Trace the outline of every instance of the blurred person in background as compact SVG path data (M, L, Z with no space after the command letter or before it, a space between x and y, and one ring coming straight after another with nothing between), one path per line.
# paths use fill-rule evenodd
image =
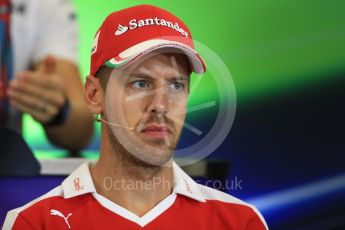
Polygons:
M33 118L42 125L49 140L57 146L72 150L83 149L89 142L93 132L92 117L87 108L83 98L83 89L78 67L77 66L78 28L73 7L69 0L1 0L0 4L1 28L0 34L1 38L1 82L0 86L1 92L0 96L1 102L1 127L6 127L21 133L22 123L22 113L30 114Z

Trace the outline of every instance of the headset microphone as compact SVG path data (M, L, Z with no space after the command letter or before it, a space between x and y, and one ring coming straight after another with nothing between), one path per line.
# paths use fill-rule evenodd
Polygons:
M101 118L96 115L94 118L95 121L99 122L103 122L107 124L119 127L130 129L130 130L134 130L134 128L127 126L120 125L118 124L112 123Z

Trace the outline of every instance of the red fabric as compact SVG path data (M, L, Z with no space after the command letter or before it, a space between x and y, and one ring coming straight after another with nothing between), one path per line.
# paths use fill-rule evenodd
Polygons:
M1 59L0 68L1 72L0 73L0 128L6 124L6 110L7 98L6 94L7 86L7 82L10 78L9 74L11 74L11 66L8 66L11 64L11 60L8 60L11 58L10 38L10 6L11 8L10 0L0 0L0 22L3 24L0 26L7 28L4 34L0 32L1 39L4 43L0 44L0 61Z
M96 34L100 31L96 50L91 57L91 74L94 75L99 68L107 61L115 57L123 51L139 43L154 39L163 39L171 41L176 41L186 45L194 50L194 46L190 31L183 21L167 11L163 9L149 5L139 5L112 13L107 17ZM171 22L174 26L177 22L178 27L187 33L187 37L180 32L170 27L155 24L151 25L139 26L139 21L149 19L157 19L155 18ZM125 33L117 36L116 31L119 25L125 26L129 28ZM130 29L130 21L135 19L138 26L134 29Z
M68 199L61 197L53 197L47 198L38 202L21 212L17 218L13 227L14 230L37 229L69 229L67 224L62 217L50 214L52 208L59 211L66 217L70 212L71 214L68 219L71 229L131 229L164 230L175 229L179 230L190 229L207 230L212 229L223 230L264 230L265 228L262 222L258 216L250 207L243 205L223 202L215 200L209 200L205 202L200 202L181 195L178 195L173 205L155 219L143 227L114 213L100 205L90 193L83 195Z
M10 16L10 11L8 10L5 11L7 12L0 12L0 20L4 22L5 22L7 29L7 35L9 35L9 30L10 32L9 28ZM3 9L5 8L3 7L10 9L11 4L10 1L11 0L0 0L0 8Z

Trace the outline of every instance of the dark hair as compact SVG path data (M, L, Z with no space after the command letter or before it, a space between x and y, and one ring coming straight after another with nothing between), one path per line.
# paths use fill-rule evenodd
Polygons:
M102 66L101 66L99 70L96 72L95 77L97 77L99 80L103 90L105 91L106 89L107 84L110 76L112 72L113 68L108 67L104 65Z

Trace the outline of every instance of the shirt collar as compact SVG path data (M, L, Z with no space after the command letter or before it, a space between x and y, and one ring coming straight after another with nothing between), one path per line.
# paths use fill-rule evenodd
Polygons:
M203 197L198 184L189 176L174 162L173 163L173 169L174 185L173 192L179 194L183 195L201 202L205 202L205 198Z
M81 195L89 193L96 193L96 191L92 178L89 167L89 163L85 162L80 166L73 172L62 182L62 186L64 198L70 198ZM179 194L196 200L201 202L205 202L205 199L202 195L197 183L190 177L173 161L173 170L174 184L173 193Z
M89 193L97 192L96 191L90 172L89 166L89 162L85 162L80 166L73 172L62 182L62 186L64 197L65 198L69 198Z

